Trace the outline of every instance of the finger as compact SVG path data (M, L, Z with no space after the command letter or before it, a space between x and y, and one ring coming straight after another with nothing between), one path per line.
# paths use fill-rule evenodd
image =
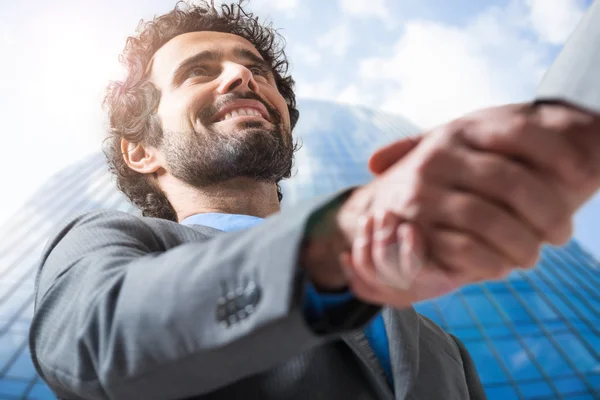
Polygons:
M371 251L374 221L372 216L362 216L359 221L356 236L352 244L351 254L352 258L352 264L355 270L360 269L365 274L371 273L374 269L371 257Z
M361 297L374 301L383 301L383 298L375 279L375 269L372 260L371 252L373 233L373 226L374 224L372 216L363 216L359 222L356 236L352 244L350 259L349 259L352 270L353 277L351 287L354 293Z
M372 255L372 249L374 245L375 227L374 217L370 216L362 220L357 231L357 235L352 246L351 255L347 260L352 269L351 290L358 296L373 302L377 302L381 304L388 304L392 299L396 307L405 307L411 304L412 300L409 293L404 293L393 287L386 284L382 284L381 279L378 275Z
M450 183L461 189L490 198L514 212L521 218L529 223L545 240L555 245L561 245L570 239L573 233L569 210L573 209L568 200L568 192L562 189L566 187L551 177L530 169L522 164L495 154L463 149L457 149L447 157L447 166L452 172L449 177L445 178Z
M570 182L580 176L583 170L580 159L580 155L562 132L557 129L552 129L548 126L542 126L534 108L529 105L521 105L517 107L485 110L477 114L476 122L464 125L462 136L469 145L481 150L493 152L514 158L543 172L549 172L566 182Z
M461 286L467 284L485 280L502 279L517 266L508 259L486 243L471 235L449 229L439 228L431 231L430 240L432 250L431 257L442 267L448 268L455 276Z
M534 105L535 115L541 126L548 129L558 130L563 132L562 136L567 140L580 155L579 159L582 172L579 181L575 180L571 183L578 189L584 189L588 186L593 185L589 188L593 191L597 188L600 176L600 146L600 119L594 114L578 108L570 104L562 103L538 103Z
M400 245L399 255L400 261L400 272L402 279L411 285L425 263L425 252L423 239L415 224L409 223L403 223L398 227L397 234Z
M378 175L382 173L417 146L421 140L421 136L414 137L409 137L403 138L379 149L374 152L369 159L368 164L369 169L373 174Z
M450 270L450 268L441 268L437 264L430 263L422 267L417 274L411 287L410 292L414 302L422 301L431 299L445 295L459 288L464 284L464 278L462 281L460 275Z
M408 307L414 302L430 299L444 295L457 288L460 282L456 279L457 274L452 274L437 268L420 268L417 272L411 290L399 290L390 286L379 283L369 271L375 270L368 265L363 265L364 268L356 268L354 260L363 262L367 264L372 263L366 252L359 256L353 256L348 252L342 252L339 257L340 264L348 279L348 285L354 294L366 301L378 304L385 304L400 309ZM412 248L415 254L420 254L422 246L422 240L414 228L414 242ZM362 240L362 248L367 241ZM418 256L420 260L424 260L424 256ZM414 225L408 223L413 229Z
M369 284L369 278L365 279L364 270L357 271L356 265L354 264L353 257L350 252L344 252L339 255L339 260L348 281L348 286L353 293L358 297L370 303L381 304L386 304L386 299L377 286Z
M407 289L410 283L404 279L400 270L400 247L399 237L397 236L398 220L394 215L389 212L384 212L376 214L374 222L374 240L372 244L372 258L376 276L379 282L391 286L403 289Z
M494 249L514 265L529 266L535 264L542 240L534 229L526 222L517 218L510 212L496 204L466 192L453 191L447 194L439 204L435 211L438 223L436 227L450 228L476 238Z

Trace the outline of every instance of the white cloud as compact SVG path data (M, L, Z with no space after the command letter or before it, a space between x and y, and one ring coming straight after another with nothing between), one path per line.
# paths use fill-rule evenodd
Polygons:
M313 67L319 66L321 63L321 54L312 47L306 45L300 44L289 48L291 49L292 57L291 59L297 62L300 62L308 66Z
M296 9L299 3L299 0L253 0L249 2L251 10L255 12L259 10L264 11L270 11L274 10L279 11L292 11ZM232 2L229 0L219 0L215 3L225 4L229 4ZM192 1L193 4L196 1Z
M532 25L534 29L538 34L540 39L552 44L557 45L563 44L569 35L573 30L585 12L585 4L580 0L527 0L527 4L530 6L531 12L530 16Z
M3 49L12 45L14 41L13 35L11 34L6 30L1 30L0 28L0 49Z
M350 16L360 18L375 18L379 19L388 25L393 24L393 19L390 13L391 8L387 2L387 0L339 0L339 6L343 13Z
M318 85L307 85L308 92L323 98L330 92L331 100L369 106L404 115L424 127L430 127L442 123L476 109L509 102L525 101L531 98L548 65L546 60L553 46L562 43L575 27L585 9L581 0L512 0L503 6L492 6L460 26L425 20L412 20L405 23L403 32L387 55L363 59L359 64L357 77L352 83L340 88L332 82L326 91L318 91ZM345 55L352 40L348 23L342 23L324 35L318 42L319 47L338 56ZM387 8L383 0L362 1L354 0L338 0L346 15L366 17L383 17Z
M342 103L357 104L361 104L364 100L361 95L361 91L357 84L351 84L341 91L337 96L336 101Z
M373 105L378 103L377 93L369 90L362 85L359 83L352 83L347 86L340 91L342 92L336 92L334 100L339 103L362 105L373 108Z
M250 9L263 20L266 19L273 19L272 12L280 12L288 18L295 18L300 10L298 6L300 1L296 0L252 0L249 4ZM230 1L222 0L223 2L230 3Z
M423 127L430 127L460 116L475 109L510 102L526 100L530 98L546 67L544 63L547 47L527 37L527 27L528 9L522 1L514 0L505 7L491 7L461 27L430 21L411 20L405 24L404 31L387 56L364 59L360 64L358 79L347 90L346 97L356 103L378 107L391 112L402 114ZM373 98L380 99L374 103L369 103Z
M259 7L270 8L281 11L290 11L296 9L299 3L298 0L255 0L251 3L254 5L255 4Z
M334 27L317 39L317 43L318 47L331 53L336 56L344 56L353 41L353 37L351 33L350 26L345 22L344 22Z
M330 79L324 79L320 81L313 81L309 82L305 80L299 79L296 82L296 96L299 98L329 100L334 99L338 91L335 82Z

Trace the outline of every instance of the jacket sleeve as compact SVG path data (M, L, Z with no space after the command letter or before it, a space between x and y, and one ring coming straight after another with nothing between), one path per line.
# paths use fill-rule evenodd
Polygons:
M343 193L332 197L314 201L267 219L260 225L245 231L219 234L203 242L181 241L181 226L171 222L139 217L116 211L97 211L79 216L58 230L46 246L36 281L36 307L30 331L30 345L33 361L39 373L59 397L95 399L157 399L180 398L203 394L267 369L328 339L367 322L378 310L355 300L318 322L320 335L307 324L302 305L306 280L298 262L307 224L325 208L347 195ZM239 311L231 320L223 319L232 309Z
M464 372L469 393L469 400L486 400L487 398L474 363L467 349L460 339L453 335L450 335L455 342L460 352L463 364Z
M562 50L553 64L546 73L537 90L536 99L540 101L564 101L600 114L600 0L595 0L574 31L569 37Z

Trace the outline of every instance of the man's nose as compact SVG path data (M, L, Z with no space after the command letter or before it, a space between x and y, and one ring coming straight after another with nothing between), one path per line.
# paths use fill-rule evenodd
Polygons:
M221 77L221 81L217 90L219 94L225 94L235 90L244 91L248 90L258 93L258 85L255 80L251 71L243 65L235 63L227 63L224 67Z

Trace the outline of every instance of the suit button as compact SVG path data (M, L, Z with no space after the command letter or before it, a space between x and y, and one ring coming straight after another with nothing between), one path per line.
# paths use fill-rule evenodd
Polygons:
M254 310L258 304L260 300L261 296L261 292L260 288L256 285L254 281L250 281L246 287L244 291L246 301L246 305L250 305Z
M216 317L223 327L228 327L246 318L255 311L257 305L261 298L261 291L259 286L254 281L250 281L243 287L238 287L232 291L227 291L218 301Z

